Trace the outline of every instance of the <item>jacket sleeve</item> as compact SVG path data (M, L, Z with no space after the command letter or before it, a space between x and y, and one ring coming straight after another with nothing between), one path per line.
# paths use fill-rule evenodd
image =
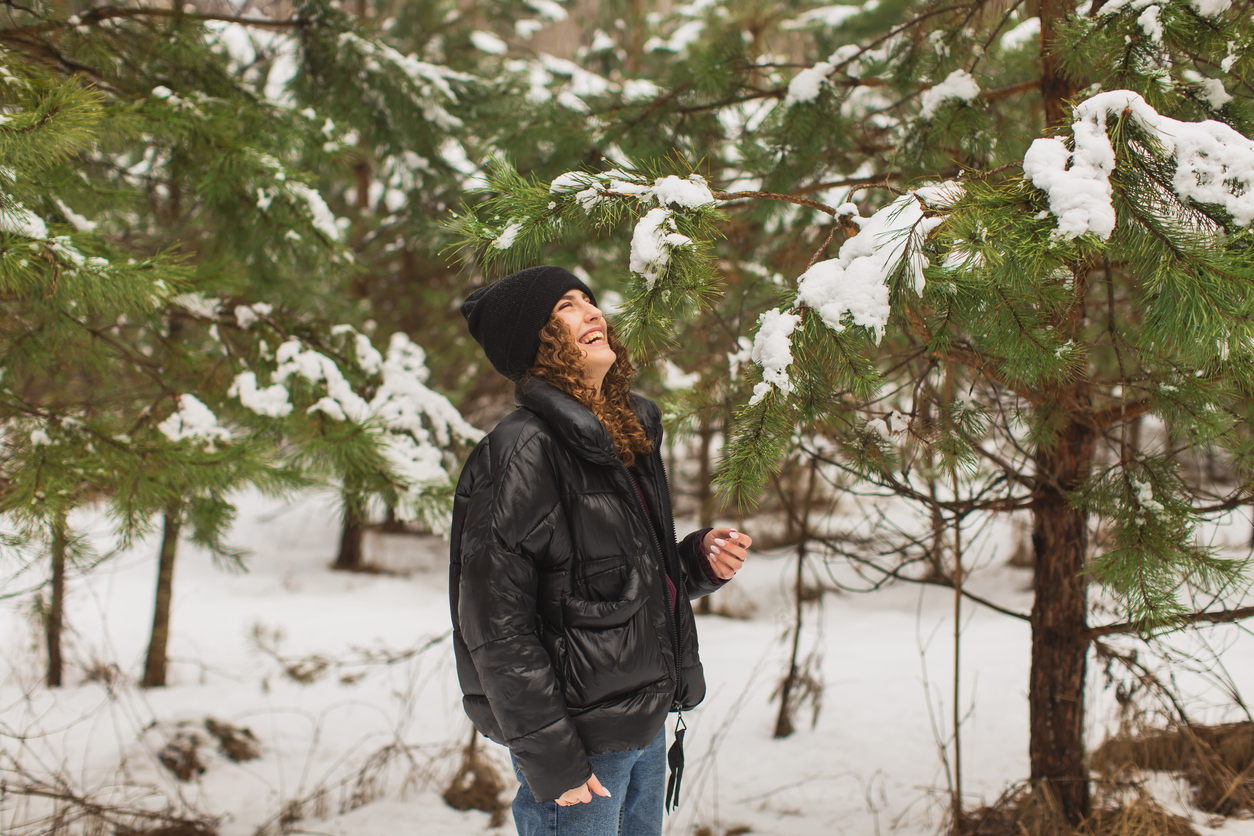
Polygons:
M686 564L686 588L690 601L716 591L729 581L720 579L711 572L707 559L701 549L702 538L712 529L707 528L691 533L679 543L679 555Z
M462 570L459 585L459 626L487 699L503 735L537 801L549 801L586 782L592 772L584 747L571 719L552 662L539 638L540 618L537 610L538 566L562 512L555 474L535 436L510 453L506 461L490 462L486 479L477 480L470 496L461 541Z

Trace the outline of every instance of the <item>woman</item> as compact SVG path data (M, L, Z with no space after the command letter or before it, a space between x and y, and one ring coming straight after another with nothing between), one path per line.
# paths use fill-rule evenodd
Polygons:
M660 835L666 767L664 722L668 712L693 709L706 693L690 600L718 588L740 569L752 540L726 527L697 532L676 544L668 486L660 455L662 428L657 405L628 391L635 372L583 281L559 267L525 269L471 294L461 308L472 334L496 369L514 381L517 409L484 438L468 459L456 489L451 540L450 592L455 652L466 712L482 734L509 747L521 786L512 808L519 834Z

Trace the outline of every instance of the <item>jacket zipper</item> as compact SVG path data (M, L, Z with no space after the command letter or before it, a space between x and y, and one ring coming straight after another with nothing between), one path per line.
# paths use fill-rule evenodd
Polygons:
M671 635L675 659L675 690L672 700L671 710L678 710L679 704L678 696L681 685L682 663L682 640L680 635L677 615L680 578L673 576L670 558L663 548L655 527L650 521L648 509L644 505L643 491L637 491L632 483L633 478L629 470L621 460L616 461L623 470L632 493L636 498L636 504L640 506L641 514L662 559L664 572L670 577L675 586L675 600L671 607L666 608L668 625ZM668 509L670 500L665 467L659 454L658 459L663 479L663 499ZM670 534L674 537L673 518L670 524Z

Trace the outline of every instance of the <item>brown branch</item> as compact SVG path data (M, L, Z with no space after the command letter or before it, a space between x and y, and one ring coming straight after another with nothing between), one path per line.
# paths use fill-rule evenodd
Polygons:
M1203 623L1217 624L1234 622L1254 616L1254 605L1229 610L1202 612L1194 613L1172 621L1169 626L1180 626ZM1109 635L1133 633L1144 629L1146 624L1139 622L1125 622L1090 628L1085 637L1090 641Z
M977 98L986 101L991 101L1009 97L1021 93L1040 89L1040 83L1039 79L1035 79L988 91L981 92Z
M758 191L746 191L733 193L719 192L714 193L715 197L723 201L742 199L753 199L776 200L809 207L834 217L838 214L836 209L823 203L811 199L788 194L773 193Z
M1151 411L1151 404L1148 398L1125 405L1116 404L1094 411L1089 418L1093 426L1098 429L1106 429L1121 423L1143 416Z
M281 20L198 13L187 13L177 9L148 8L97 7L81 14L77 24L73 24L67 19L36 25L0 29L0 39L11 39L66 29L76 25L96 25L106 20L118 18L164 18L199 22L218 21L269 29L284 29L307 26L309 21L303 18Z

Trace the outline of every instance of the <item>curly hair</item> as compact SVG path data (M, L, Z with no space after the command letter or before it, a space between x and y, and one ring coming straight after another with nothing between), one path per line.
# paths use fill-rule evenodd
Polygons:
M607 325L605 337L617 357L603 380L600 393L587 384L582 375L585 356L567 327L554 315L542 329L536 359L527 374L552 384L574 398L595 414L610 434L619 458L630 468L638 456L647 456L652 450L652 443L629 403L630 385L636 373L625 348L617 341L613 329Z

